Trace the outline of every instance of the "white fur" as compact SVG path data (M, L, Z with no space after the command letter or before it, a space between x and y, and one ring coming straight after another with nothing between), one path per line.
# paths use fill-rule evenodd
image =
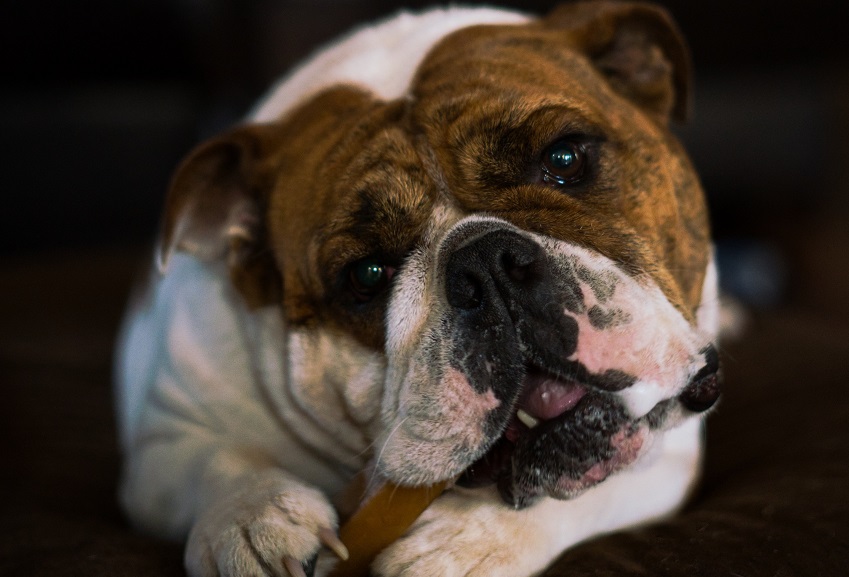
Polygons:
M709 338L714 339L721 333L721 306L719 294L718 272L713 252L712 251L706 272L701 295L701 302L696 315L696 319L697 325L701 332Z
M297 470L298 477L327 492L337 491L351 474L365 465L363 454L369 444L362 435L363 426L355 427L338 417L347 411L339 396L325 388L360 379L370 380L370 390L382 374L382 360L352 343L336 342L332 350L319 337L286 330L275 307L250 313L230 285L224 266L205 264L181 253L175 254L166 275L155 284L144 304L129 316L120 340L117 374L122 444L127 454L123 502L142 526L175 536L185 535L193 521L202 487L198 485L215 455L244 455L247 462L259 459L258 468L281 467ZM349 375L314 374L313 364L320 366L331 355L356 357ZM375 403L352 398L352 413L362 412L361 406ZM321 412L314 411L315 401L308 395L325 395ZM168 476L159 471L164 462L168 464Z

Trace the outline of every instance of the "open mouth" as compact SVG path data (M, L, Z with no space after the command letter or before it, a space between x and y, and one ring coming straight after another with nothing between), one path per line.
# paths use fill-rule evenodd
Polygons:
M562 416L575 408L589 391L584 385L573 379L555 376L531 366L527 371L522 383L520 395L514 408L513 413L503 433L487 453L466 469L458 481L461 486L470 487L478 487L497 483L512 467L512 457L517 445L542 424Z
M529 506L538 498L546 495L560 499L570 499L635 461L645 440L644 423L632 420L621 401L607 388L601 388L578 377L558 376L531 366L526 372L521 390L511 416L501 435L487 452L464 471L457 483L464 487L480 487L495 484L504 502L517 509Z
M575 380L558 378L537 370L529 370L522 384L522 392L518 401L513 421L508 426L505 436L514 442L522 431L521 424L527 429L534 429L543 421L547 421L558 417L575 407L588 390Z

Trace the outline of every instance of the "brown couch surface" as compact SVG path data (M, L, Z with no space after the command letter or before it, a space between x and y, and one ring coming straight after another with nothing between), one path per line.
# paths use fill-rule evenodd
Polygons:
M704 479L693 499L678 516L648 527L593 540L566 553L549 575L576 577L628 576L835 577L849 574L849 325L844 319L815 314L802 306L755 316L744 339L724 345L726 394L710 419ZM0 378L4 399L0 429L2 441L0 575L161 576L182 575L181 547L132 532L121 515L115 497L120 462L113 417L110 378L112 344L140 252L114 249L6 261L0 269Z

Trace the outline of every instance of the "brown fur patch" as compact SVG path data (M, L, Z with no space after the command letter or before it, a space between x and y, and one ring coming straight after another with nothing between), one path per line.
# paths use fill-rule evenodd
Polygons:
M297 324L319 323L353 333L362 343L382 350L386 295L360 303L347 288L348 270L358 260L372 257L389 266L399 266L421 238L438 198L464 211L494 214L520 227L599 251L634 275L648 274L690 321L698 304L710 246L703 193L685 153L666 125L670 113L686 104L686 54L673 26L654 10L636 9L624 3L577 4L529 26L474 26L447 36L424 60L412 85L410 98L384 103L357 87L337 86L314 96L273 124L254 128L249 189L261 211L262 223L249 262L240 261L232 276L251 302L260 305L280 296L287 321ZM592 168L581 184L556 189L539 179L541 153L549 144L565 137L582 139Z
M284 308L288 319L295 323L321 322L351 332L364 343L382 350L385 295L367 303L359 303L347 288L347 269L356 261L368 257L398 267L419 238L431 211L435 191L424 170L408 126L406 102L382 103L353 88L340 87L326 91L289 114L279 128L286 134L279 152L278 179L275 183L267 219L271 230L271 244L284 280Z

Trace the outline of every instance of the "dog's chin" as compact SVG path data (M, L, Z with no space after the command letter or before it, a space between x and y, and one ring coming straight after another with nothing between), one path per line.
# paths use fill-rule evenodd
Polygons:
M525 508L543 496L565 499L573 498L636 460L642 447L647 427L631 420L622 404L611 393L600 392L575 379L554 376L537 368L529 368L513 411L499 436L492 441L490 449L463 472L458 481L463 487L478 487L496 484L504 502L515 508Z

